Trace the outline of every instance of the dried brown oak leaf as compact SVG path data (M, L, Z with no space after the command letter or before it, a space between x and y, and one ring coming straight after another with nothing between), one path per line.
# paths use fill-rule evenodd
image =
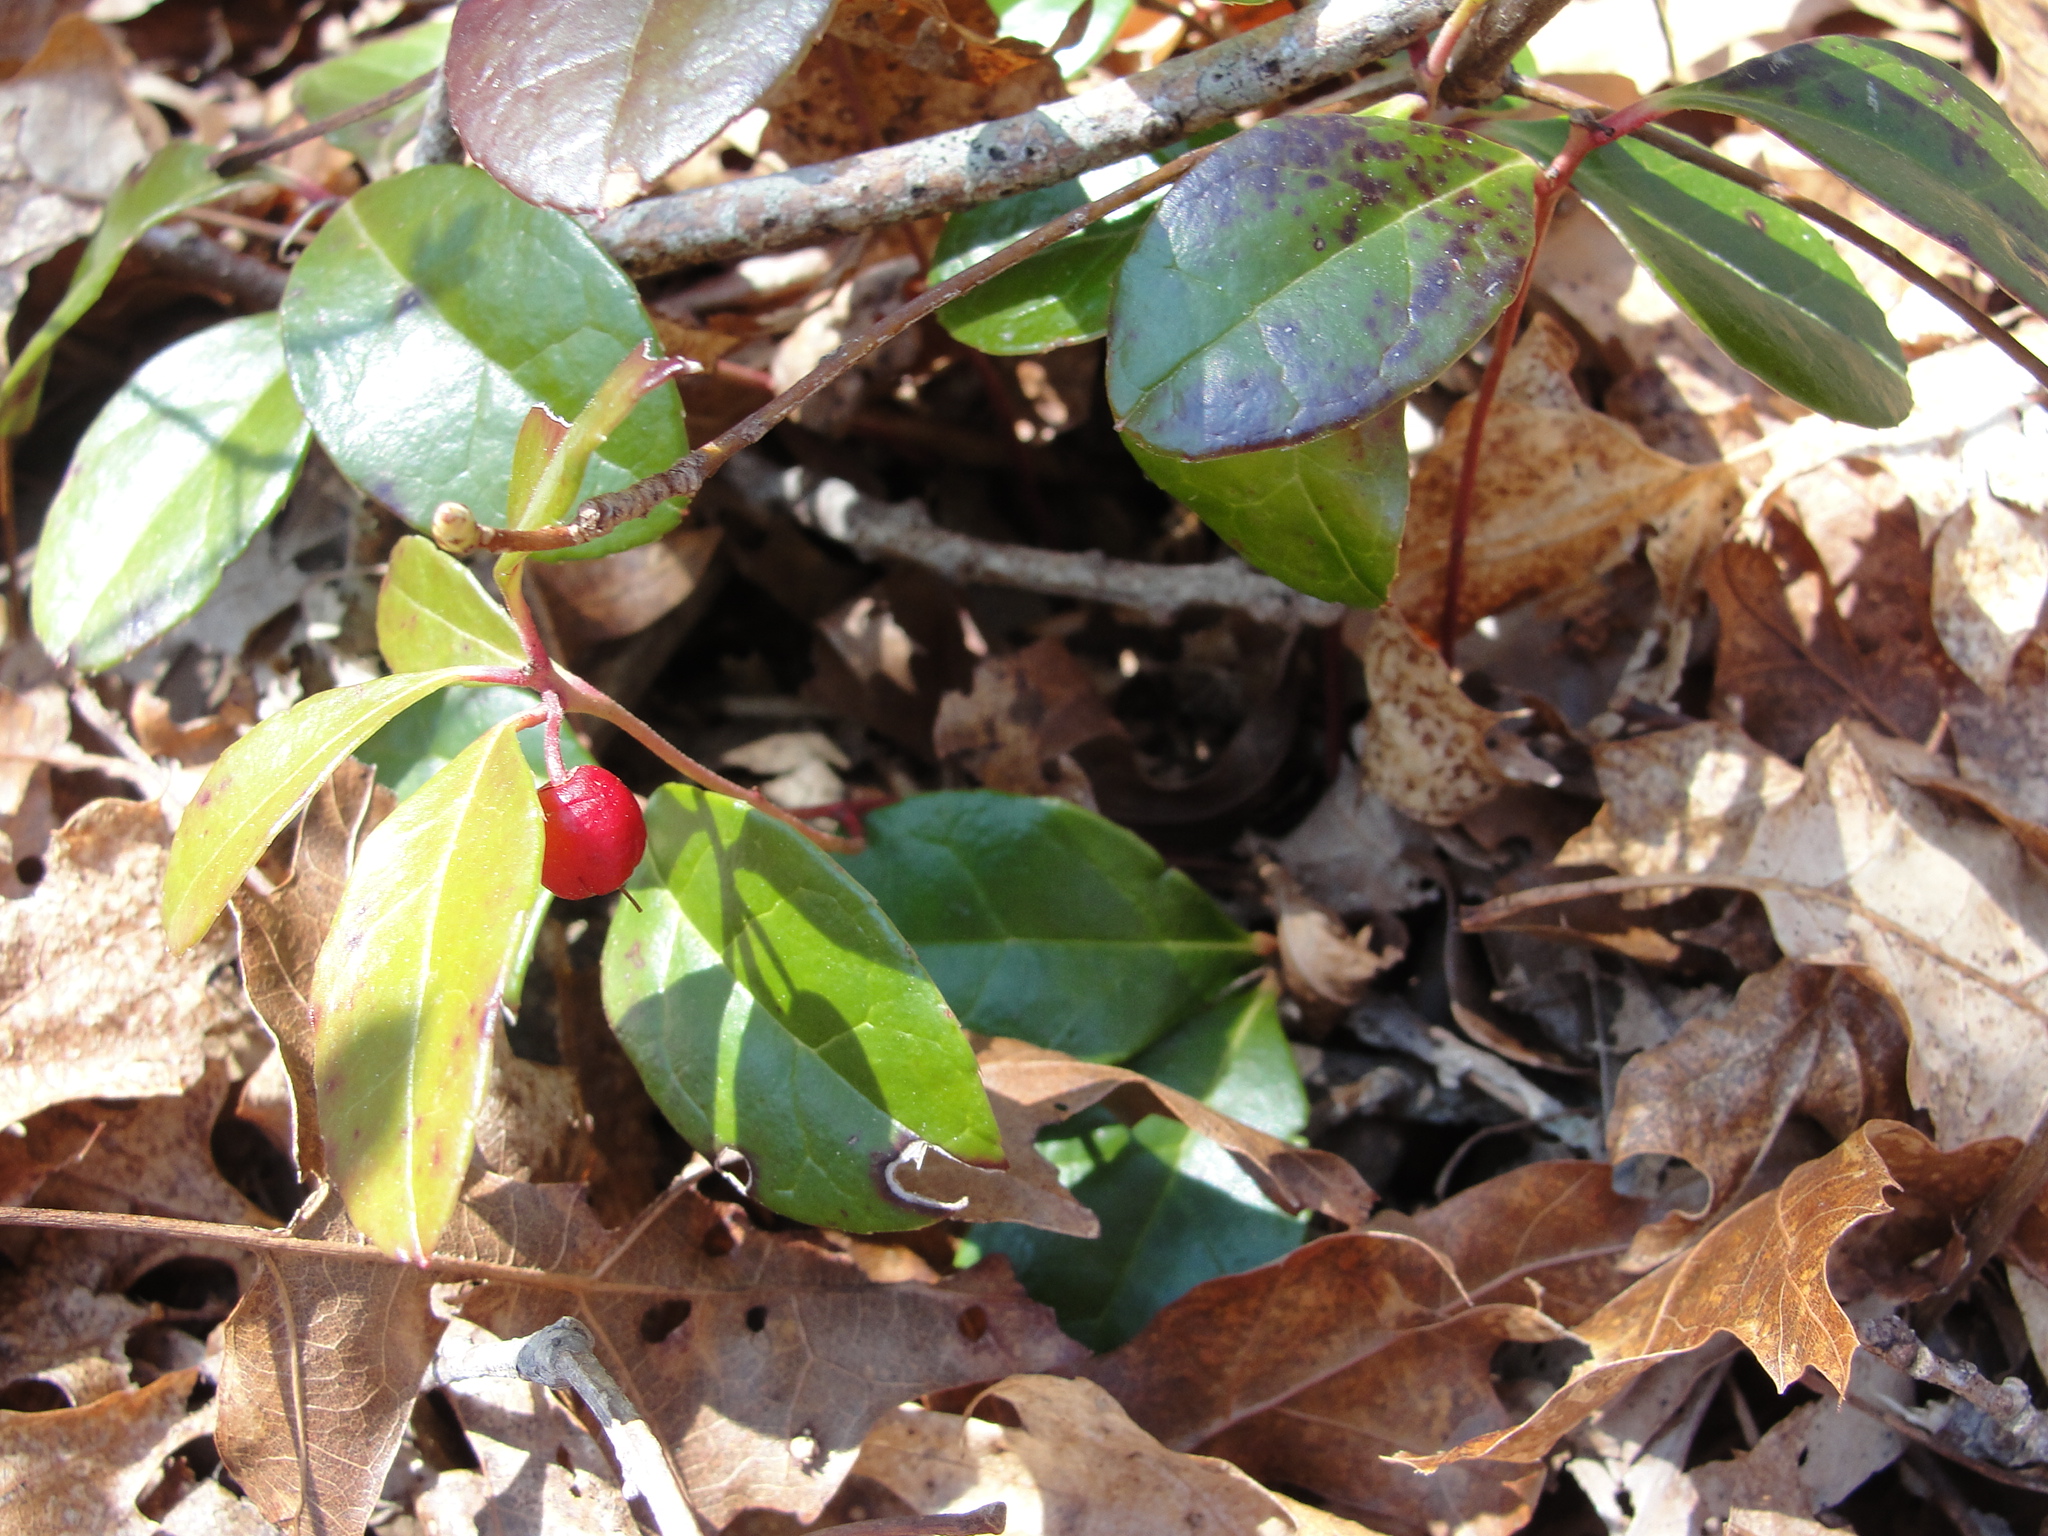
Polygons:
M1885 1191L1897 1183L1872 1137L1906 1129L1889 1122L1870 1122L1830 1153L1796 1169L1777 1190L1753 1200L1706 1234L1693 1248L1644 1277L1571 1329L1592 1355L1532 1416L1514 1427L1482 1434L1443 1454L1410 1457L1415 1466L1432 1471L1472 1459L1531 1460L1546 1455L1557 1440L1614 1400L1648 1368L1726 1331L1751 1351L1782 1391L1810 1367L1843 1391L1857 1343L1853 1325L1825 1281L1829 1257L1840 1237L1859 1221L1889 1212Z
M1671 1041L1633 1056L1618 1078L1608 1129L1608 1152L1618 1162L1636 1154L1663 1153L1683 1158L1709 1180L1709 1200L1701 1210L1675 1212L1637 1234L1628 1266L1646 1270L1695 1238L1727 1209L1759 1192L1750 1182L1792 1116L1804 1116L1839 1141L1868 1119L1900 1119L1911 1113L1905 1087L1906 1031L1892 997L1852 968L1809 966L1787 961L1745 982L1729 1009L1695 1015Z
M1539 314L1514 347L1486 426L1485 450L1478 462L1458 607L1464 624L1619 566L1643 544L1671 611L1680 612L1704 555L1741 504L1739 484L1723 464L1692 466L1646 448L1631 428L1582 404L1570 377L1577 347L1557 321ZM1423 458L1414 477L1392 604L1418 622L1434 623L1441 610L1452 513L1472 405L1468 399L1453 407L1440 440Z
M0 1439L0 1531L12 1536L87 1530L99 1536L144 1536L161 1528L137 1510L135 1500L161 1477L161 1461L186 1441L205 1435L211 1407L188 1408L200 1375L195 1368L166 1373L148 1386L105 1396L84 1406L37 1413L9 1413L5 1437Z
M1491 1363L1501 1343L1554 1341L1626 1283L1615 1264L1642 1220L1645 1203L1614 1194L1606 1164L1548 1162L1527 1166L1462 1193L1418 1218L1384 1217L1372 1230L1321 1238L1272 1265L1202 1284L1160 1312L1141 1334L1085 1371L1120 1400L1135 1422L1173 1449L1225 1456L1265 1483L1305 1488L1345 1515L1402 1535L1444 1529L1514 1530L1524 1521L1543 1479L1541 1467L1492 1463L1429 1479L1382 1456L1447 1449L1485 1425L1504 1428L1512 1419L1495 1390Z
M958 758L986 787L1011 793L1061 796L1093 809L1096 802L1086 774L1069 754L1078 746L1103 737L1124 735L1124 729L1101 697L1088 670L1055 638L1044 639L1011 656L986 659L976 666L971 693L950 692L941 700L933 730L933 749L942 758Z
M241 1052L253 1027L234 975L233 932L223 923L190 951L174 958L167 950L158 911L170 834L156 805L105 799L81 808L54 837L45 877L26 898L0 903L0 1126L20 1120L49 1105L76 1099L175 1096L199 1079L209 1059Z
M1312 1209L1348 1226L1362 1226L1369 1217L1376 1197L1351 1165L1333 1154L1299 1147L1221 1114L1189 1096L1123 1067L1083 1061L1012 1038L987 1038L977 1043L977 1065L1002 1130L1009 1171L994 1173L948 1159L897 1176L924 1198L948 1202L966 1198L965 1219L1019 1221L1078 1236L1097 1236L1096 1217L1060 1189L1050 1164L1031 1146L1036 1131L1099 1104L1131 1125L1151 1114L1173 1119L1220 1145L1267 1197L1289 1213Z
M851 1260L795 1235L757 1231L737 1207L721 1206L679 1187L623 1233L603 1230L574 1186L537 1186L488 1177L473 1185L442 1243L444 1253L644 1286L640 1295L492 1281L466 1299L462 1315L504 1338L520 1337L569 1314L589 1325L602 1358L668 1450L695 1509L715 1528L755 1505L813 1519L845 1478L868 1431L891 1407L925 1393L1025 1372L1072 1369L1087 1353L1058 1332L1050 1310L1028 1299L1000 1261L934 1283L875 1284Z
M989 1396L1011 1406L1019 1423L1013 1426L903 1406L881 1420L863 1444L856 1471L884 1485L920 1513L958 1512L1001 1500L1007 1507L1009 1536L1146 1536L1166 1530L1220 1530L1250 1536L1282 1536L1299 1527L1283 1504L1229 1462L1171 1451L1134 1424L1110 1395L1089 1381L1016 1375L989 1388ZM1320 1529L1367 1534L1351 1523L1334 1519Z
M351 758L314 794L301 818L291 876L268 895L243 886L231 899L239 927L239 955L248 999L272 1035L291 1086L297 1166L303 1177L312 1177L324 1172L324 1155L313 1107L313 1042L308 995L315 963L339 905L356 845L396 804L391 792L374 787L374 771Z
M425 1270L400 1264L266 1251L257 1281L246 1290L225 1327L216 1442L225 1466L265 1517L291 1536L357 1536L364 1529L407 1426L423 1375L445 1325L428 1307L432 1278ZM293 1221L292 1236L369 1246L349 1223L338 1195L322 1185Z

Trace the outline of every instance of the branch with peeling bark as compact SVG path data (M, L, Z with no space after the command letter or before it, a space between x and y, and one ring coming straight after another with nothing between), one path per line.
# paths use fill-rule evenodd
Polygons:
M746 254L792 248L875 227L967 208L1013 193L1040 188L1163 145L1392 55L1427 33L1455 8L1451 0L1318 0L1298 13L1134 76L1022 114L791 171L643 200L593 223L592 236L631 273L642 276Z
M1341 619L1344 608L1298 592L1232 558L1200 565L1158 565L1111 559L1097 552L1071 553L989 541L937 527L917 502L887 503L862 495L847 482L778 469L766 460L744 452L730 462L719 482L755 510L785 512L803 525L849 546L865 559L904 559L962 584L992 585L1100 602L1137 610L1162 624L1189 607L1210 606L1239 611L1263 622L1289 627L1330 625Z
M1968 1361L1953 1361L1930 1350L1907 1323L1895 1317L1868 1319L1857 1326L1858 1339L1863 1348L1914 1379L1945 1390L1976 1408L2012 1443L2012 1465L2048 1463L2048 1415L2035 1408L2025 1383L2013 1377L1995 1385Z

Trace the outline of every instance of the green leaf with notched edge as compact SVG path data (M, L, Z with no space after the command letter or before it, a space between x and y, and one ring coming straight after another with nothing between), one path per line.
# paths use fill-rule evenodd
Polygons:
M1294 117L1262 124L1225 143L1179 182L1155 211L1118 277L1109 333L1107 393L1122 428L1158 451L1193 460L1302 441L1379 413L1437 377L1484 333L1512 296L1532 243L1534 166L1520 153L1445 127L1351 117Z
M1122 1062L1211 1001L1228 984L1258 963L1252 940L1208 896L1135 835L1068 802L979 791L920 795L868 817L868 849L843 861L903 933L967 1027L984 1033L1017 1037L1088 1060Z
M1149 209L1166 194L1162 188L996 276L938 311L938 320L957 340L984 352L1000 355L1031 354L1093 339L1106 333L1115 275L1141 235ZM928 281L938 283L980 262L1066 212L1118 190L1190 149L1234 131L1226 125L1160 150L1130 158L1048 187L1000 198L949 218L935 252Z
M1040 1135L1039 1148L1059 1169L1063 1182L1100 1217L1101 1237L1085 1240L1010 1224L976 1227L971 1239L983 1252L1006 1254L1032 1297L1055 1308L1063 1331L1100 1352L1112 1349L1138 1332L1158 1310L1202 1282L1270 1262L1300 1245L1306 1217L1287 1215L1269 1202L1223 1149L1175 1121L1151 1115L1129 1128L1097 1109ZM1129 1063L1134 1069L1250 1126L1282 1137L1300 1135L1307 1123L1307 1101L1270 990L1257 987L1206 1010Z
M156 355L117 392L87 430L48 514L38 548L33 591L34 627L47 649L92 672L123 662L195 611L218 583L222 572L277 510L297 474L310 433L284 372L275 315L264 314L233 320L197 333Z
M919 1140L960 1160L991 1166L1002 1161L1001 1143L968 1043L918 959L866 892L795 830L723 796L673 784L655 793L648 805L648 854L630 887L642 910L621 906L614 916L602 960L606 1015L656 1102L684 1137L707 1155L734 1148L746 1161L738 1176L764 1205L800 1221L852 1231L896 1230L923 1225L940 1214L891 1194L886 1170Z
M477 1117L490 1071L492 1034L508 974L518 958L539 887L544 825L529 769L507 725L478 740L393 812L361 845L315 969L309 1001L315 1035L316 1096L328 1170L358 1228L383 1251L417 1262L429 1255L467 1176Z
M294 266L282 307L285 350L294 385L323 446L352 481L424 530L441 500L461 501L486 525L504 526L513 443L536 400L566 420L580 412L629 350L652 338L651 325L626 277L567 216L524 203L473 167L425 166L364 188L339 210ZM677 394L667 386L648 395L593 456L580 490L586 496L617 488L667 467L687 450ZM585 559L647 542L674 527L681 513L673 503L569 554Z
M1913 406L1902 349L1847 265L1822 235L1799 214L1740 186L1630 138L1592 152L1571 182L1687 314L1736 362L1782 393L1821 413L1867 426L1888 426L1903 420ZM1568 125L1556 122L1500 122L1487 132L1547 162L1564 146Z
M446 690L403 711L354 750L354 757L378 769L378 782L402 799L412 794L473 741L499 723L536 709L540 701L530 690L512 687L480 687ZM538 783L546 778L540 725L519 731L519 744ZM567 728L561 738L564 762L573 767L595 762Z
M372 40L353 51L301 71L292 79L294 99L308 121L318 121L383 95L439 66L446 51L451 25L450 21L428 21ZM389 174L393 155L416 135L423 117L425 92L364 120L330 131L325 137L378 176Z
M1150 480L1195 512L1250 564L1310 595L1363 608L1382 605L1396 569L1408 495L1408 464L1402 410L1397 406L1358 424L1301 444L1192 462L1155 453L1127 434L1122 439Z
M163 920L169 947L179 953L202 938L251 867L318 786L353 749L402 710L438 691L466 681L460 670L448 670L383 677L360 685L320 693L267 720L231 746L216 761L183 814L169 854L164 883Z
M1953 68L1893 41L1838 35L1792 45L1699 82L1656 93L1655 104L1673 109L1696 108L1743 117L1772 130L1919 229L1965 255L2039 313L2048 314L2048 168L1991 98Z
M424 537L407 535L394 548L380 591L377 612L377 644L388 666L399 673L454 666L523 668L526 660L517 630L507 611L491 597L468 568Z
M0 383L0 436L18 436L29 428L35 416L52 347L103 293L130 246L147 230L161 221L220 194L229 186L210 168L210 150L192 139L175 139L134 172L111 197L57 308L24 346Z

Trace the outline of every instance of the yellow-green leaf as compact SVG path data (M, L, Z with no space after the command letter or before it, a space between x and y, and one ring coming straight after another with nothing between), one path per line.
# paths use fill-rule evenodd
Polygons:
M380 593L377 614L377 639L384 659L394 672L415 672L455 666L522 667L525 663L523 648L511 618L466 567L425 538L406 535L393 551Z

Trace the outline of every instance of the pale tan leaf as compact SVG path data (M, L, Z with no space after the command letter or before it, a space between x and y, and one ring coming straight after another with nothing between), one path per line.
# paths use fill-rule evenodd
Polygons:
M2007 113L2043 156L2048 156L2048 29L2036 0L1979 0L1976 13L1999 47L2001 95Z
M716 1527L755 1504L813 1518L844 1479L870 1426L905 1399L1023 1371L1071 1369L1086 1353L1056 1330L1050 1310L1027 1299L999 1260L936 1283L873 1283L854 1261L797 1236L755 1230L737 1207L719 1206L682 1187L622 1233L605 1233L575 1187L526 1185L490 1176L473 1185L442 1241L444 1254L546 1268L570 1277L562 1288L492 1281L468 1297L462 1315L509 1339L573 1314L591 1328L602 1360L642 1411L668 1451L700 1516ZM575 1276L596 1274L639 1290L606 1292L578 1286Z
M146 1387L111 1394L85 1406L40 1413L10 1413L4 1439L0 1439L0 1532L7 1536L45 1536L58 1531L88 1531L100 1536L142 1536L159 1528L136 1509L134 1500L161 1476L161 1460L187 1440L203 1435L211 1412L187 1408L200 1376L195 1368L167 1373Z
M1352 627L1354 647L1362 658L1371 705L1360 744L1360 768L1366 788L1403 814L1432 826L1450 826L1495 797L1509 780L1487 748L1488 734L1503 718L1471 701L1461 691L1441 658L1390 605Z
M2048 591L2048 522L1988 492L1973 496L1968 507L1943 524L1933 546L1933 620L1942 645L1963 672L1994 698L2002 698L2011 664L2021 647L2034 635Z
M1168 1529L1219 1530L1253 1536L1281 1536L1297 1527L1277 1500L1227 1461L1172 1452L1132 1423L1113 1398L1093 1383L1042 1376L1012 1376L989 1390L1014 1409L1020 1425L1012 1427L913 1408L898 1408L879 1422L863 1444L856 1471L884 1485L922 1514L959 1513L1001 1500L1011 1536L1140 1536ZM1359 1530L1340 1520L1333 1530Z
M160 890L170 833L155 805L104 799L83 807L54 837L45 877L26 898L0 903L0 1126L22 1119L45 1106L76 1099L175 1096L199 1079L209 1059L241 1051L253 1026L233 975L234 942L225 924L181 957L169 955L159 917Z
M1809 1402L1770 1429L1754 1449L1692 1469L1690 1475L1706 1513L1733 1526L1743 1523L1760 1528L1751 1516L1761 1513L1803 1521L1835 1506L1898 1457L1907 1442L1882 1421L1852 1407L1845 1410L1830 1402ZM1898 1400L1911 1392L1911 1382L1894 1372L1882 1395Z
M423 1375L444 1326L429 1310L430 1277L417 1267L266 1252L259 1277L245 1292L225 1328L216 1441L225 1466L266 1517L291 1536L355 1536L363 1530L404 1432ZM292 1223L293 1236L368 1245L347 1221L339 1196L323 1184Z

